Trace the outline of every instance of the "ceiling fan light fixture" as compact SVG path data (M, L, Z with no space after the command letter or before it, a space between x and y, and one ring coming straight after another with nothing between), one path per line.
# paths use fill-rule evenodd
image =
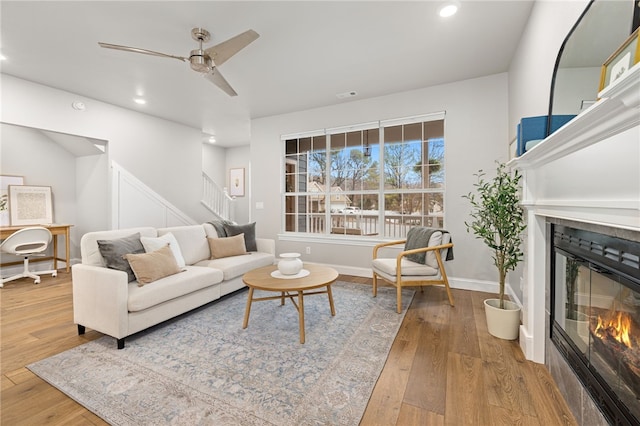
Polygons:
M439 15L444 18L450 17L456 14L460 7L460 3L457 1L453 0L445 3L439 10Z

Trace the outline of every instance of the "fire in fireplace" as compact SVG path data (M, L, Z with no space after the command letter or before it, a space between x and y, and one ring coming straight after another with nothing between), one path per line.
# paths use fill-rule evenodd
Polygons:
M640 242L626 240L596 233L558 225L552 225L553 240L551 285L552 291L552 320L551 339L564 356L607 419L613 424L640 425Z
M606 362L612 369L619 364L622 379L632 390L636 395L640 395L640 349L638 345L639 337L631 330L640 330L637 324L629 313L612 310L602 314L597 314L591 317L590 333L593 337L593 346L595 350Z

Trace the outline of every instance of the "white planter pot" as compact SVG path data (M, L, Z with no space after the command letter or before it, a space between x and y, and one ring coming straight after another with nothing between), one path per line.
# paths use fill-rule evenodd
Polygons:
M520 312L521 308L515 303L510 301L504 300L505 309L499 309L500 303L499 299L485 299L484 304L488 330L490 334L496 337L507 340L513 340L517 339L519 335L520 317Z

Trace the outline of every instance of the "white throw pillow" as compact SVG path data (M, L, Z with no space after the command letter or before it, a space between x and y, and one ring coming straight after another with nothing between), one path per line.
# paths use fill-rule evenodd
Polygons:
M182 254L178 243L175 237L172 233L168 233L156 238L146 237L141 237L140 240L144 248L146 253L153 252L169 244L169 245L178 265L179 268L183 269L186 265L185 260Z

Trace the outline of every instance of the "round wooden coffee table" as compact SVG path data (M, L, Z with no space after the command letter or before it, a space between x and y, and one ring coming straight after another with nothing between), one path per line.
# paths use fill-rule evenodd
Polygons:
M310 272L307 276L296 278L275 278L270 274L277 270L277 266L267 266L250 271L243 276L243 281L249 288L248 296L243 324L243 329L247 328L250 314L251 306L254 301L281 300L281 305L285 304L285 299L289 298L299 314L299 323L300 343L305 343L304 312L304 296L327 293L332 317L336 315L331 288L331 284L338 278L338 272L329 267L305 264L303 268ZM253 297L255 289L281 293L277 296L261 297L257 298ZM324 287L324 290L316 290ZM297 294L297 304L295 299Z

